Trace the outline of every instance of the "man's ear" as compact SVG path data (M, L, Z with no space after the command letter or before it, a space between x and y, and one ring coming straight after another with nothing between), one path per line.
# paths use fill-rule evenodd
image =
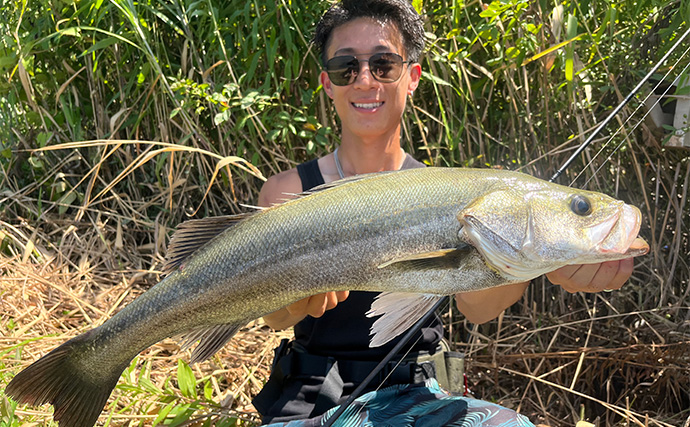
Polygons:
M410 79L408 87L408 93L414 92L417 88L419 84L421 77L421 65L418 63L414 63L409 66Z
M319 78L322 86L327 95L332 99L333 98L332 89L332 84L330 80L326 71L321 71Z

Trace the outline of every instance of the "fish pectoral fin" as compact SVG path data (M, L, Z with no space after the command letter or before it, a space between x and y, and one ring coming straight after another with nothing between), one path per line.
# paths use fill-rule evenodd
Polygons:
M455 268L459 266L464 258L468 255L473 248L469 245L465 244L458 247L413 254L404 257L391 260L378 266L379 270L393 266L406 269L421 270L443 268Z
M370 310L366 313L367 317L382 316L375 321L370 330L370 347L378 347L387 343L410 328L433 307L436 302L444 295L424 294L384 292L377 296L372 305Z
M169 245L165 262L162 268L162 274L169 274L181 266L186 259L198 249L225 230L254 214L253 212L235 215L210 217L201 219L196 219L187 221L180 224L173 236Z
M196 341L200 341L197 347L193 350L190 362L192 364L205 361L223 347L236 333L241 327L249 322L244 322L233 324L224 324L201 328L193 330L183 336L180 345L183 351L192 346Z

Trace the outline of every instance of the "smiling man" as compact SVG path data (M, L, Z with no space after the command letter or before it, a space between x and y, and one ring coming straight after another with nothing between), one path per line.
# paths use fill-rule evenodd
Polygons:
M317 26L314 38L324 69L320 76L323 89L332 100L341 123L341 144L334 152L271 177L260 191L259 204L266 207L281 202L290 194L296 194L322 184L358 174L425 167L401 149L401 120L408 96L412 96L420 81L421 67L418 61L424 46L424 32L421 18L407 0L344 1L329 8ZM369 348L369 330L374 320L365 316L377 294L364 292L330 292L305 299L264 317L267 324L276 329L295 326L295 339L277 348L271 378L254 402L265 422L290 422L291 426L320 425L322 414L343 401L396 343L397 339L379 348ZM348 415L350 425L385 422L389 425L472 426L532 425L526 418L498 405L464 397L439 388L438 382L456 392L462 389L450 379L454 376L451 353L444 353L442 323L436 319L410 341L415 343L399 367L396 362L386 370L390 375L372 387L366 403L358 402L359 408ZM570 292L620 288L631 274L633 262L629 259L599 265L569 266L549 274L549 279ZM522 296L529 283L523 283L456 295L456 305L471 322L482 323L493 319Z

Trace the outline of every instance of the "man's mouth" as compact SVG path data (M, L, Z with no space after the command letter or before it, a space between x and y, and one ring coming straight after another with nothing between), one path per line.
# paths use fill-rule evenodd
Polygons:
M353 103L353 104L356 108L373 110L374 109L379 107L383 105L383 102L375 102L373 103Z

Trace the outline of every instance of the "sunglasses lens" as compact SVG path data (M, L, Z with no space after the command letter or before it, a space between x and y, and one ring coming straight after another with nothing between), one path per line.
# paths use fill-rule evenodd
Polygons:
M401 77L403 61L399 55L392 53L380 53L370 56L369 63L370 70L375 79L383 83L387 83L396 81Z
M358 60L353 56L339 56L331 59L326 63L326 70L332 83L338 86L345 86L353 83L359 71L360 65Z
M403 63L403 59L400 55L393 53L376 53L367 60L362 61L368 62L371 75L378 81L384 83L389 83L397 81L402 76ZM338 86L346 86L352 84L355 80L360 71L360 61L353 55L334 57L327 61L325 68L332 83Z

